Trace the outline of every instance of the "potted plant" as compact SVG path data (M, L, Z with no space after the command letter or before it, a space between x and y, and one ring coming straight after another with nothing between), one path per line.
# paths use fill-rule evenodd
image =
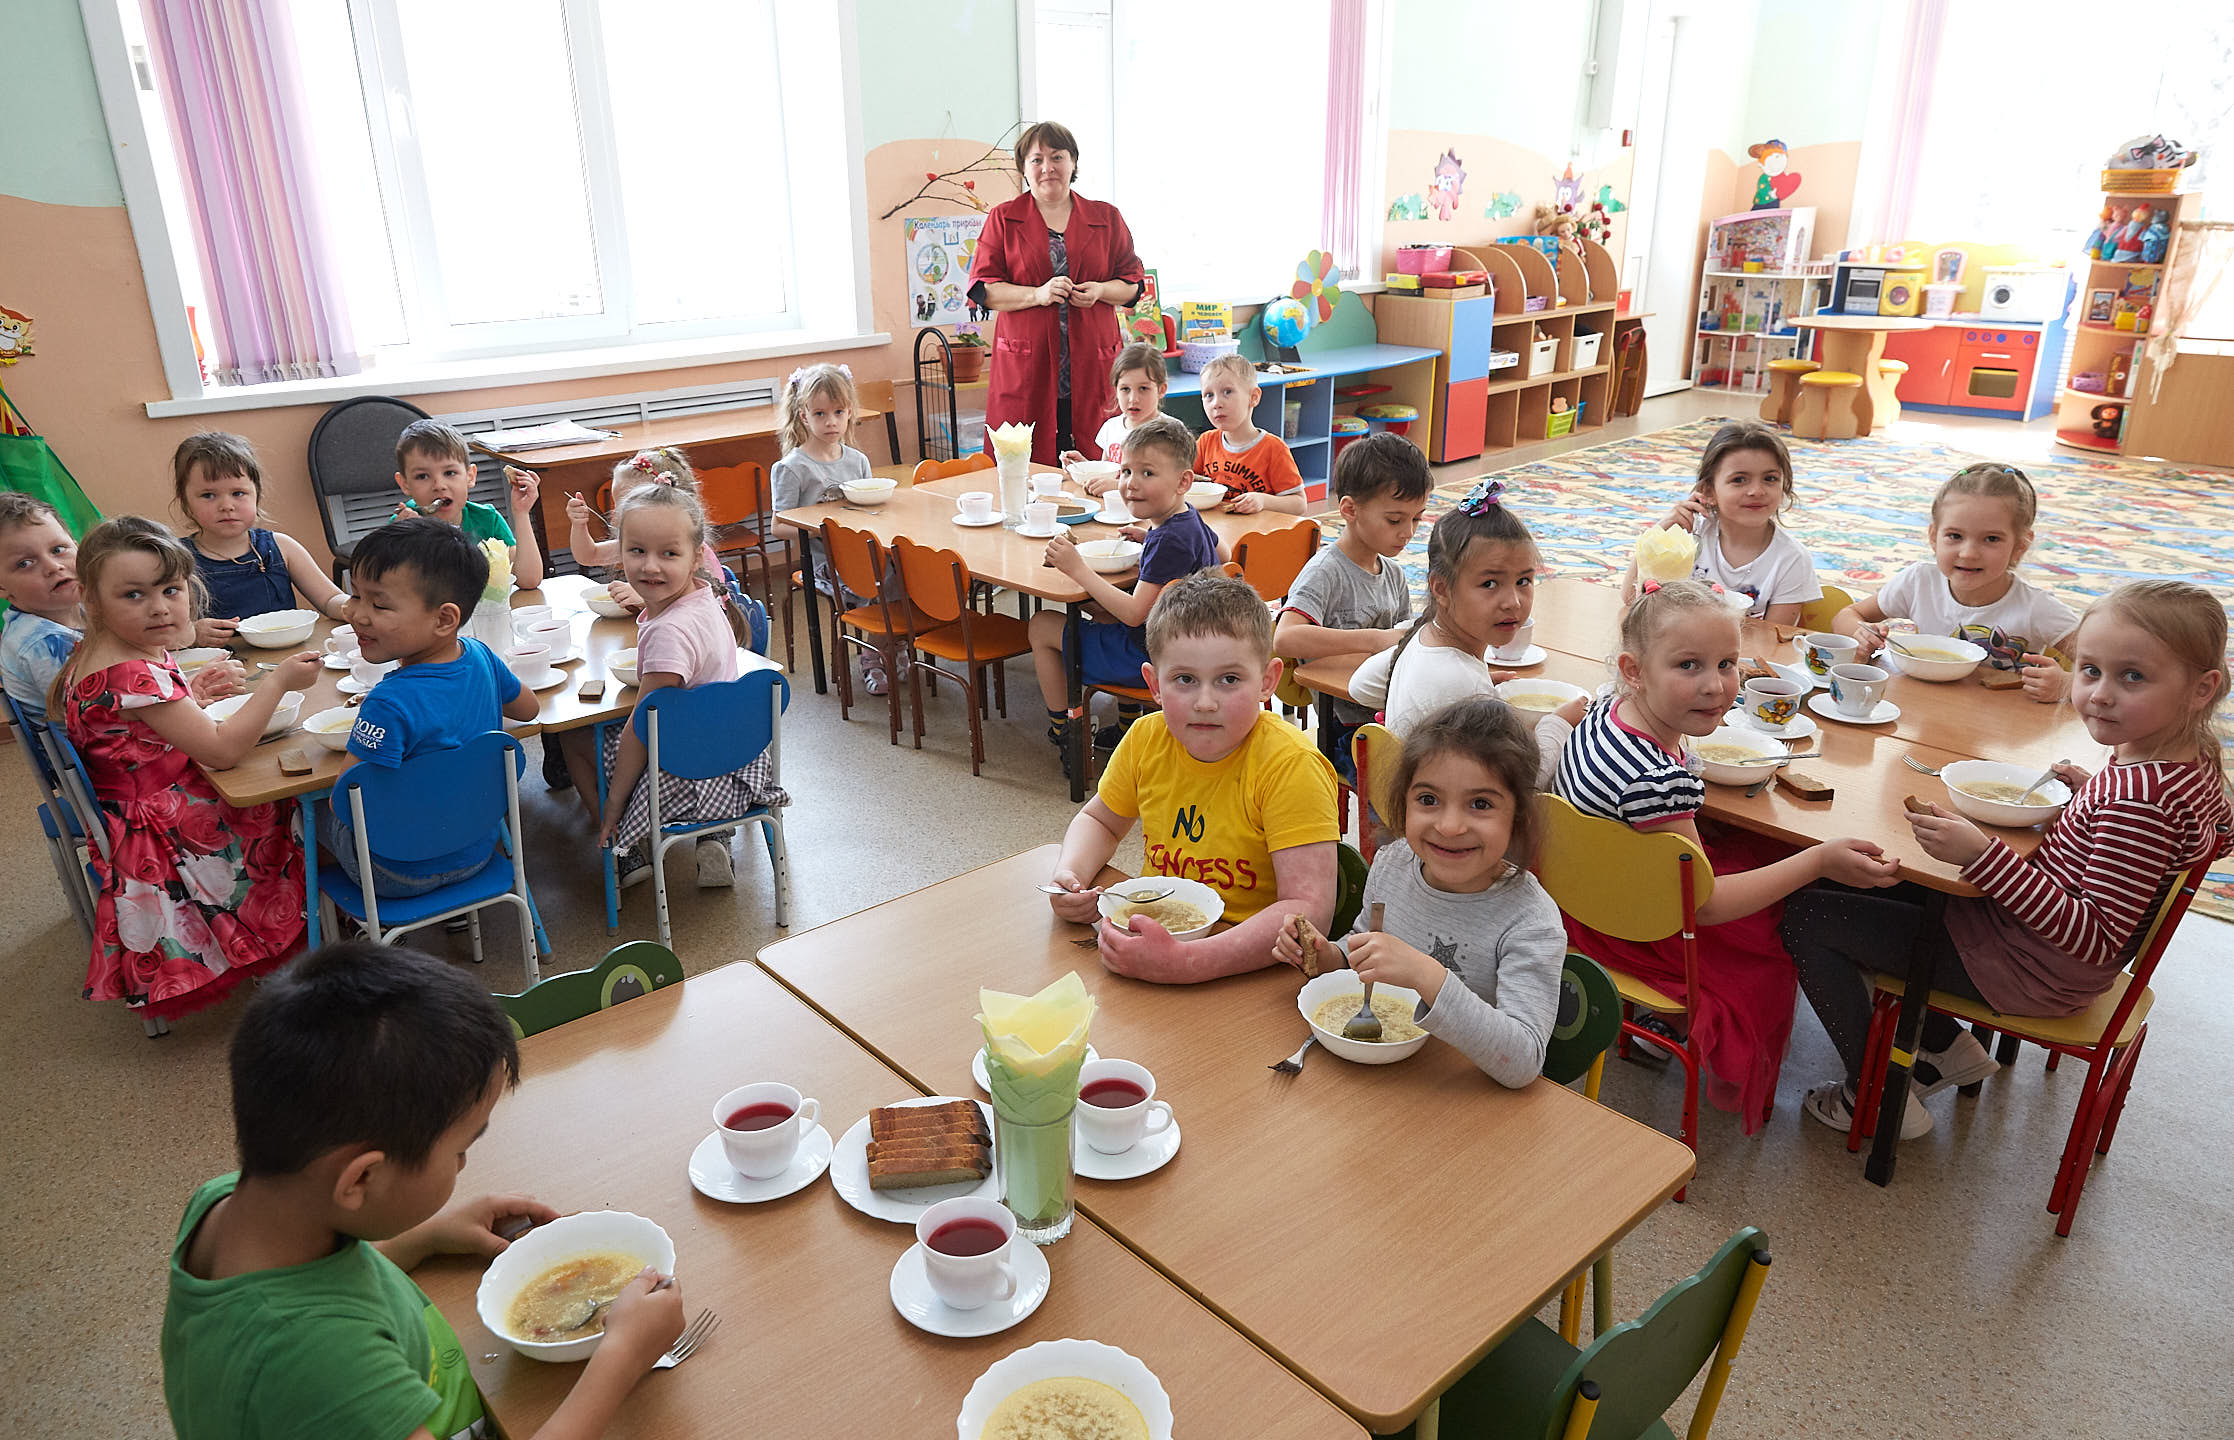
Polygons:
M956 327L950 341L950 353L954 380L958 383L974 382L982 377L989 349L988 341L977 324L966 324Z

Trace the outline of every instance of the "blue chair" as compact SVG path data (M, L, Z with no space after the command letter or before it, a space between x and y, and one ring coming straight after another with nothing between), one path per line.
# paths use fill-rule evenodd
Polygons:
M764 657L768 654L771 632L768 610L759 600L747 594L733 570L724 565L722 572L731 595L747 618L749 633L749 648L757 655Z
M774 782L780 784L780 720L791 690L780 670L752 670L737 680L692 688L666 687L649 692L636 706L629 722L649 753L643 783L648 784L653 849L649 858L654 882L660 944L672 943L663 857L669 846L695 842L700 835L752 825L766 826L764 837L773 868L776 924L787 927L789 903L788 859L780 810L759 806L735 816L674 822L664 821L662 775L698 781L741 769L766 752L770 757ZM618 929L618 891L615 854L608 846L603 855L609 932ZM602 766L599 781L600 814L609 800Z
M93 936L93 899L95 892L88 868L91 856L85 828L74 805L64 795L61 779L51 754L47 725L31 720L14 698L0 692L19 744L45 799L35 806L42 834L63 895L90 946Z
M320 867L321 896L330 906L363 922L374 942L389 943L402 934L461 915L470 916L474 961L483 960L479 911L490 904L511 904L521 912L524 966L530 986L539 979L538 953L551 950L528 887L520 843L518 776L525 762L519 741L502 731L493 729L454 749L422 752L392 770L360 763L343 772L335 786L335 802L347 795L360 875L373 876L374 854L393 861L424 861L462 849L496 826L508 866L496 856L475 875L420 896L383 898L351 880L339 864Z
M68 819L68 826L86 847L84 867L75 872L84 876L88 937L91 944L92 918L98 895L98 882L92 871L92 854L97 852L103 865L111 858L105 819L97 801L90 775L79 752L60 727L40 727L44 748L60 790L54 803ZM158 1038L171 1032L168 1020L143 1016L143 1028L148 1038ZM47 827L49 817L42 815L42 828Z

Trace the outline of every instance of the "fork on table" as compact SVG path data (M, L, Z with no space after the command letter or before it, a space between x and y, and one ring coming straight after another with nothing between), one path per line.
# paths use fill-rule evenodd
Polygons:
M716 1312L709 1309L701 1311L678 1338L672 1347L653 1364L653 1369L673 1368L689 1358L720 1323L720 1318Z

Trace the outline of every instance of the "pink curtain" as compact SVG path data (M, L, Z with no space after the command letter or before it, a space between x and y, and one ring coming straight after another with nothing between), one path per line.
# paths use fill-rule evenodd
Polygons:
M1359 222L1365 166L1365 67L1368 50L1366 39L1369 0L1331 0L1321 245L1342 267L1344 275L1371 274L1380 257L1361 253Z
M1879 238L1890 242L1907 238L1920 161L1926 143L1932 89L1935 82L1945 24L1946 0L1912 0L1904 35L1892 162L1886 178L1885 202L1881 212Z
M144 0L151 40L184 176L208 300L211 360L218 384L241 385L352 374L361 369L322 222L285 0Z

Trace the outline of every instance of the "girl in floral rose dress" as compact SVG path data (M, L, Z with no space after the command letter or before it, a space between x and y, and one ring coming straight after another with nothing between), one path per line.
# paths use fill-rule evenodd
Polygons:
M191 553L159 523L124 516L96 527L79 547L78 565L87 623L85 640L56 680L49 706L85 759L108 839L110 859L95 868L101 886L84 995L93 1000L121 1000L149 1020L167 1019L216 1002L245 977L291 957L304 936L303 852L288 807L268 804L242 809L224 803L200 767L229 768L251 752L284 693L309 687L320 665L315 651L289 656L225 721L214 720L197 705L167 647L192 636L195 565Z

